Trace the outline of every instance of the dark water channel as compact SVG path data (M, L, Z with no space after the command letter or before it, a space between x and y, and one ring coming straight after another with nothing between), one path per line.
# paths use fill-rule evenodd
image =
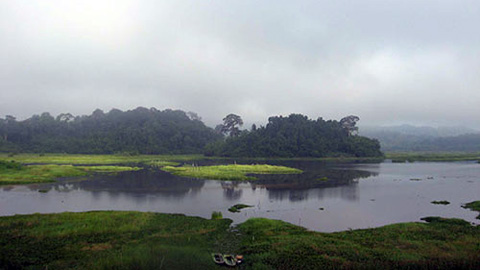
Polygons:
M305 170L301 175L259 175L259 180L252 182L226 182L176 177L161 171L150 169L113 175L98 175L82 179L65 179L49 184L0 187L0 215L100 210L127 210L178 213L209 218L213 211L221 211L224 217L233 219L236 224L252 217L263 217L282 220L314 230L327 232L351 229L375 227L398 222L420 221L422 217L431 216L454 217L477 223L477 213L461 207L462 204L475 200L480 200L480 164L464 162L438 163L421 162L417 163L344 164L309 161L286 161L284 162L261 162L288 166ZM231 213L226 210L236 203L252 204L255 207L243 209L241 213ZM430 204L434 200L448 200L450 205L440 205ZM230 163L233 161L201 161L196 163L204 164L217 163ZM318 181L323 177L327 177L328 181ZM49 190L45 194L39 190Z

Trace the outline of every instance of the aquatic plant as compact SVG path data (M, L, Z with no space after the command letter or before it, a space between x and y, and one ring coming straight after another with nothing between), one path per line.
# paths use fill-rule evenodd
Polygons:
M450 202L445 200L439 201L433 200L435 201L430 202L433 204L437 204L446 205L450 204Z
M229 211L235 213L240 212L242 208L243 209L246 208L253 207L253 205L239 204L235 204L235 205L230 207L228 210Z

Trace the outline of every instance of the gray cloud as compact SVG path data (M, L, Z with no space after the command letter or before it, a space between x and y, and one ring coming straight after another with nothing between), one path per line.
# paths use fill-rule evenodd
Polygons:
M12 114L22 118L41 112L87 114L97 108L108 110L112 108L129 109L139 106L182 109L198 112L210 126L220 122L224 115L234 112L243 116L245 122L263 123L268 116L294 112L306 114L313 118L320 117L337 119L349 114L357 114L363 124L392 124L403 123L445 125L472 124L472 118L479 115L480 87L480 37L477 29L480 24L480 3L475 1L261 1L77 1L1 1L0 6L0 115Z

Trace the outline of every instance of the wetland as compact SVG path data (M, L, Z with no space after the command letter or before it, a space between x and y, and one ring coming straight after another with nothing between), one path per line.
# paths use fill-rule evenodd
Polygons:
M3 184L0 188L0 265L6 269L28 268L97 269L218 269L211 259L211 252L243 254L246 261L238 269L474 269L480 266L478 247L480 243L479 211L480 165L473 161L450 162L374 163L364 161L288 160L205 159L197 156L151 156L128 158L110 157L111 162L100 162L97 156L76 157L70 164L67 156L55 157L55 164L48 164L43 157L20 156L26 163L17 166L5 157L11 169L52 167L73 170L82 174L57 177L53 181L19 185ZM161 169L168 166L218 172L218 168L234 168L242 176L236 180L226 179L207 180L211 175L176 175ZM265 174L266 170L250 171L254 168L289 168L290 174Z

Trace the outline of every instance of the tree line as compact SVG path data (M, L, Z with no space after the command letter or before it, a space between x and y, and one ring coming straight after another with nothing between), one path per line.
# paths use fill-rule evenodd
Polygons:
M140 107L126 112L114 108L106 114L98 108L91 115L77 116L67 113L54 117L47 113L36 115L19 122L12 115L0 120L0 152L61 153L102 154L124 153L135 154L184 154L203 153L207 155L239 157L316 157L339 156L369 157L382 155L378 141L357 135L356 122L360 119L355 116L348 116L339 121L318 119L314 120L299 114L292 114L287 117L278 116L270 117L266 126L257 128L254 124L250 130L240 130L243 122L240 116L233 114L226 115L221 124L214 129L207 127L196 113L169 109L161 111L156 109Z
M383 155L378 141L357 135L358 128L355 123L360 119L356 116L347 116L339 121L322 119L312 120L302 114L292 114L287 117L277 116L269 118L266 126L258 128L253 125L250 131L246 130L239 132L238 128L243 122L237 115L230 115L225 118L223 125L217 126L216 130L227 136L225 140L215 142L206 146L205 154L210 156L253 157L320 157L341 156L364 157L377 157Z
M125 111L114 109L106 113L99 109L95 110L91 115L75 117L69 113L60 115L55 118L48 113L37 115L22 121L16 121L15 117L9 115L4 119L0 119L0 152L70 153L95 154L130 153L153 154L173 154L202 153L205 145L221 139L221 135L217 134L212 128L207 127L195 113L169 109L161 111L154 108L147 109L140 107L133 110Z

